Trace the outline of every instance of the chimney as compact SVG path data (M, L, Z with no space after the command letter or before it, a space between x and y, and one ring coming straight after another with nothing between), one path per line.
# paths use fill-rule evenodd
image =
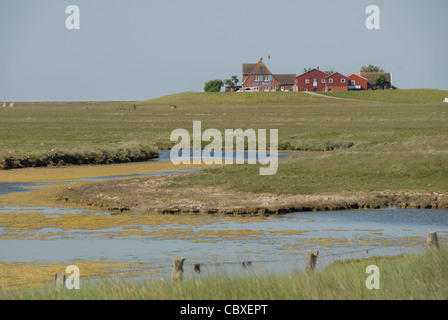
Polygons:
M317 70L319 70L319 66L317 66Z

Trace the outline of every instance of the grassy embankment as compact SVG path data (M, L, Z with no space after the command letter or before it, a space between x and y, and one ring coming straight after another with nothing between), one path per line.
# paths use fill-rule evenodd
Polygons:
M240 277L236 276L188 277L181 283L173 281L148 280L135 282L129 281L107 281L93 284L81 282L81 290L66 290L56 291L52 289L29 291L8 291L0 292L0 299L35 299L39 300L46 299L50 300L59 299L109 299L118 300L122 299L133 300L143 299L164 300L296 300L304 299L311 300L368 300L372 299L389 300L417 300L446 300L448 296L448 279L446 275L448 271L448 253L447 249L442 249L434 254L430 252L418 255L403 255L391 257L374 257L366 259L354 259L336 262L321 270L316 270L313 274L301 273L285 275L269 275ZM379 267L380 273L380 289L370 290L366 288L366 280L368 276L365 269L370 265L375 265Z

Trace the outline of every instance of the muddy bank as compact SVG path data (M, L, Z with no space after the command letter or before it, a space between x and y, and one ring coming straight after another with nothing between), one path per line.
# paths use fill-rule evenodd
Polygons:
M113 212L134 211L138 212L171 214L182 213L225 214L281 214L295 212L344 210L351 209L377 209L387 207L441 209L448 209L448 193L398 192L354 193L348 194L319 195L257 194L233 191L216 188L168 188L170 177L146 177L87 184L66 190L57 196L59 200L67 202L105 208Z

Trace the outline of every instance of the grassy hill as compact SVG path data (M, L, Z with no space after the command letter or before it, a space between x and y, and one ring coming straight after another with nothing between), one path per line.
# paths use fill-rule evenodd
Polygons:
M186 93L181 93L169 95L153 99L142 101L138 104L147 105L162 105L203 106L241 105L239 106L250 105L294 105L325 104L334 103L334 101L330 101L324 97L313 96L304 93L290 92L269 92L247 93L234 93L222 92L216 93L194 92L184 92Z
M348 100L342 101L311 95L301 92L269 92L247 93L230 93L224 92L216 93L194 92L187 92L183 93L174 94L139 102L140 105L183 105L187 106L191 105L200 106L237 105L285 105L330 104L353 103ZM390 90L335 92L329 93L318 92L324 96L352 99L360 101L389 103L410 104L440 104L445 97L448 97L448 91L444 90L428 89L411 89L407 90Z

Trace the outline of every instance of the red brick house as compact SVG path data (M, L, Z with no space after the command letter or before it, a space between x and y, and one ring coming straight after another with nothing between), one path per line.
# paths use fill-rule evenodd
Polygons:
M296 91L313 91L315 92L320 91L324 91L326 87L325 79L329 76L327 73L321 71L317 68L318 69L313 69L303 74L296 77L295 80L295 84L297 88Z
M349 85L348 89L351 90L368 90L368 79L359 75L355 74L350 74L348 77L350 82Z
M337 72L333 74L329 76L328 76L324 79L325 83L325 87L324 91L329 92L333 92L348 91L349 78Z
M255 92L270 92L278 90L287 91L293 91L295 76L295 74L272 74L270 70L266 67L261 58L259 62L255 64L251 63L243 64L243 70L242 87L240 91Z

